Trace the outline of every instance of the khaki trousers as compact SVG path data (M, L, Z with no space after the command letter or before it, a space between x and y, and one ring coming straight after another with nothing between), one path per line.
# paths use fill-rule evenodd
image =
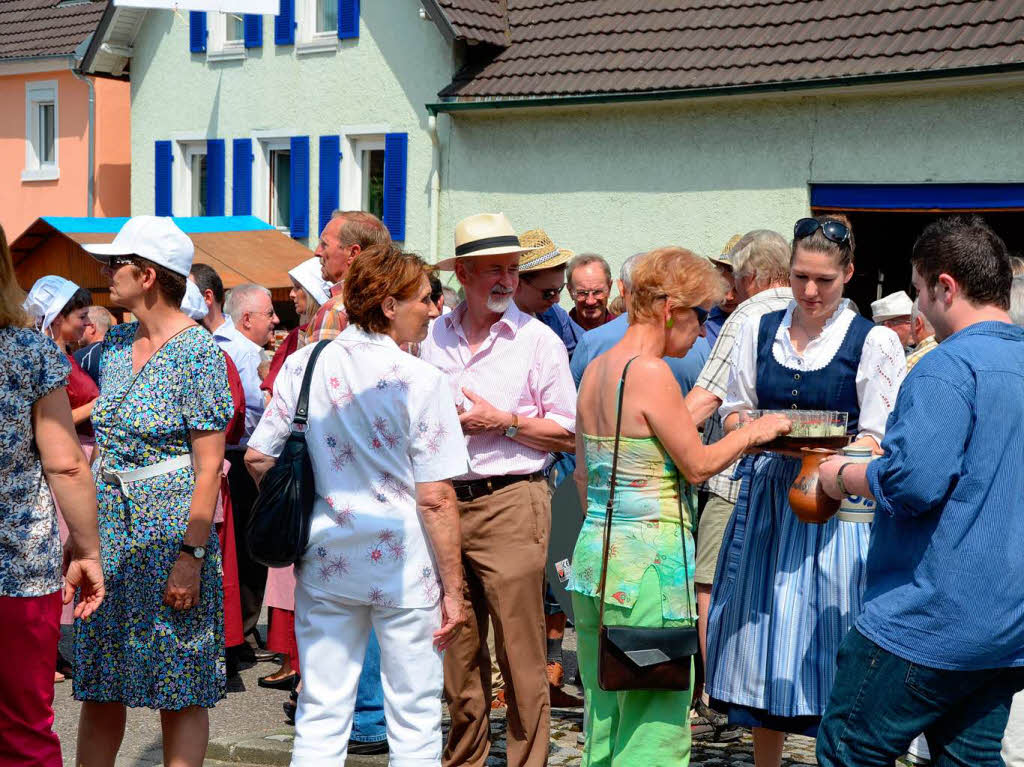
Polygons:
M462 529L462 550L468 618L455 643L446 651L444 660L445 692L452 723L443 756L444 767L484 767L490 748L491 661L487 641L489 615L494 628L497 661L505 680L507 711L507 767L541 767L546 764L549 748L549 705L543 601L543 587L550 523L550 501L545 479L518 482L476 500L458 503Z

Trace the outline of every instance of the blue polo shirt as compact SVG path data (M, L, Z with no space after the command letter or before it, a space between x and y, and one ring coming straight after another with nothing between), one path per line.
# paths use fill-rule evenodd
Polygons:
M908 661L938 669L971 670L1024 665L1024 329L1006 323L982 321L947 338L915 366L902 384L882 445L885 455L871 463L866 474L877 505L868 554L864 610L856 624L861 633L888 651Z
M625 334L628 324L628 315L624 313L612 321L584 333L578 343L569 365L578 389L587 365L595 358L616 344ZM711 348L705 337L698 337L686 356L682 358L666 357L664 359L671 369L685 396L694 385L710 353Z
M555 303L546 311L537 315L537 319L552 329L565 345L570 359L572 358L579 340L585 332L582 327L572 320L568 312Z

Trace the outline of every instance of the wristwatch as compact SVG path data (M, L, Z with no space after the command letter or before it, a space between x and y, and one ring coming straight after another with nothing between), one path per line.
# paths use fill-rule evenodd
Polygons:
M519 431L519 420L517 414L512 413L513 421L511 425L506 429L504 433L506 437L511 438L515 438Z
M854 462L850 461L842 464L838 469L836 479L837 486L842 495L845 497L849 496L850 494L846 487L842 477L842 473L848 466L853 465Z
M202 546L192 546L182 543L180 547L181 552L189 554L198 560L203 560L206 555L206 548Z

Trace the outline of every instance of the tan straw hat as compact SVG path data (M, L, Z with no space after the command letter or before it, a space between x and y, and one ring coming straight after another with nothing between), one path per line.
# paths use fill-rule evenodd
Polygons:
M565 264L574 254L572 250L558 248L542 229L534 229L523 233L519 238L522 246L531 248L533 252L525 252L520 256L519 273L543 270Z
M461 258L509 254L519 254L535 249L522 245L509 220L503 213L484 213L465 218L456 224L455 233L455 252L453 257L443 259L436 264L436 268L442 270L453 270L456 258Z
M742 238L740 234L735 234L729 240L723 249L721 255L715 256L710 256L709 260L716 264L731 270L733 268L732 257L732 250Z

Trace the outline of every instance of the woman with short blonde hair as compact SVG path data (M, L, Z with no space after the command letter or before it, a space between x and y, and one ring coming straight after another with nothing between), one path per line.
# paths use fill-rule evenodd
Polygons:
M633 267L629 325L621 341L589 364L581 382L577 411L575 478L586 517L574 551L570 581L578 638L578 658L589 712L584 765L688 765L690 746L689 707L691 690L606 692L598 686L598 640L603 600L603 624L658 628L695 625L691 487L725 468L749 446L767 441L788 429L788 420L774 415L759 419L710 446L704 446L683 400L683 394L663 356L683 357L701 334L710 308L726 294L726 283L711 263L680 247L660 248L641 257ZM607 563L605 569L603 539L615 448L618 458Z

